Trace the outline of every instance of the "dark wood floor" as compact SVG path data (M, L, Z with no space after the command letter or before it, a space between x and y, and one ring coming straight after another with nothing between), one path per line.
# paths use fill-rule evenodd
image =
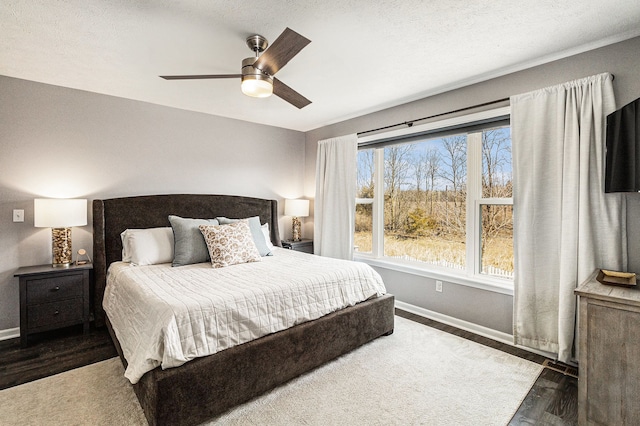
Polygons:
M51 375L111 358L117 354L106 329L92 329L88 335L82 336L81 327L71 327L66 329L30 336L28 348L20 349L20 338L0 341L0 390ZM573 368L558 364L551 363L541 374L509 424L509 426L530 425L577 425L577 371ZM400 310L396 310L397 315L437 329L441 330L540 364L549 363L546 358L469 332Z
M82 325L36 334L29 336L29 344L27 348L21 349L19 338L0 341L0 390L76 368L118 356L106 328L97 330L92 327L88 335L82 335Z

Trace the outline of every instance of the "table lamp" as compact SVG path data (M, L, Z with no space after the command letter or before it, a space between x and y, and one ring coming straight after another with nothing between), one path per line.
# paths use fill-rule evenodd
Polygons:
M71 227L87 225L87 199L34 199L34 227L48 227L52 228L52 254L54 267L67 267L71 265L72 261L72 252Z
M292 216L292 241L301 241L301 223L298 217L305 217L309 216L309 200L299 199L285 199L285 209L284 214L287 216Z

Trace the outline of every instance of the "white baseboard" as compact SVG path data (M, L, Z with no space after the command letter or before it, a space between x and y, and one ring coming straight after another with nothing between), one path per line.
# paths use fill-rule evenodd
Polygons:
M489 338L505 344L519 348L537 354L552 359L556 359L555 354L537 350L519 345L514 345L512 335L473 323L433 311L403 302L396 300L395 305L396 308L445 324Z
M1 330L0 331L0 341L20 337L20 329L21 328L18 327L9 329Z

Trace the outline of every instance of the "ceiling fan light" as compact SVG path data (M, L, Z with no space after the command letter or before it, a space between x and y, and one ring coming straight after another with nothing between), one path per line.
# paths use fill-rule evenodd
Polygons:
M273 92L273 86L271 82L267 79L255 78L249 75L250 76L243 76L241 87L242 92L246 95L252 97L263 98L271 96Z

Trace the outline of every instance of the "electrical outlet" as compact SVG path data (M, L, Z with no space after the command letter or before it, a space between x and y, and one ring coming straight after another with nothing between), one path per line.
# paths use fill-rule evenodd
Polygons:
M438 280L436 282L436 291L438 292L442 292L443 290L443 285L442 281Z
M24 222L24 210L22 209L14 209L13 212L13 222Z

